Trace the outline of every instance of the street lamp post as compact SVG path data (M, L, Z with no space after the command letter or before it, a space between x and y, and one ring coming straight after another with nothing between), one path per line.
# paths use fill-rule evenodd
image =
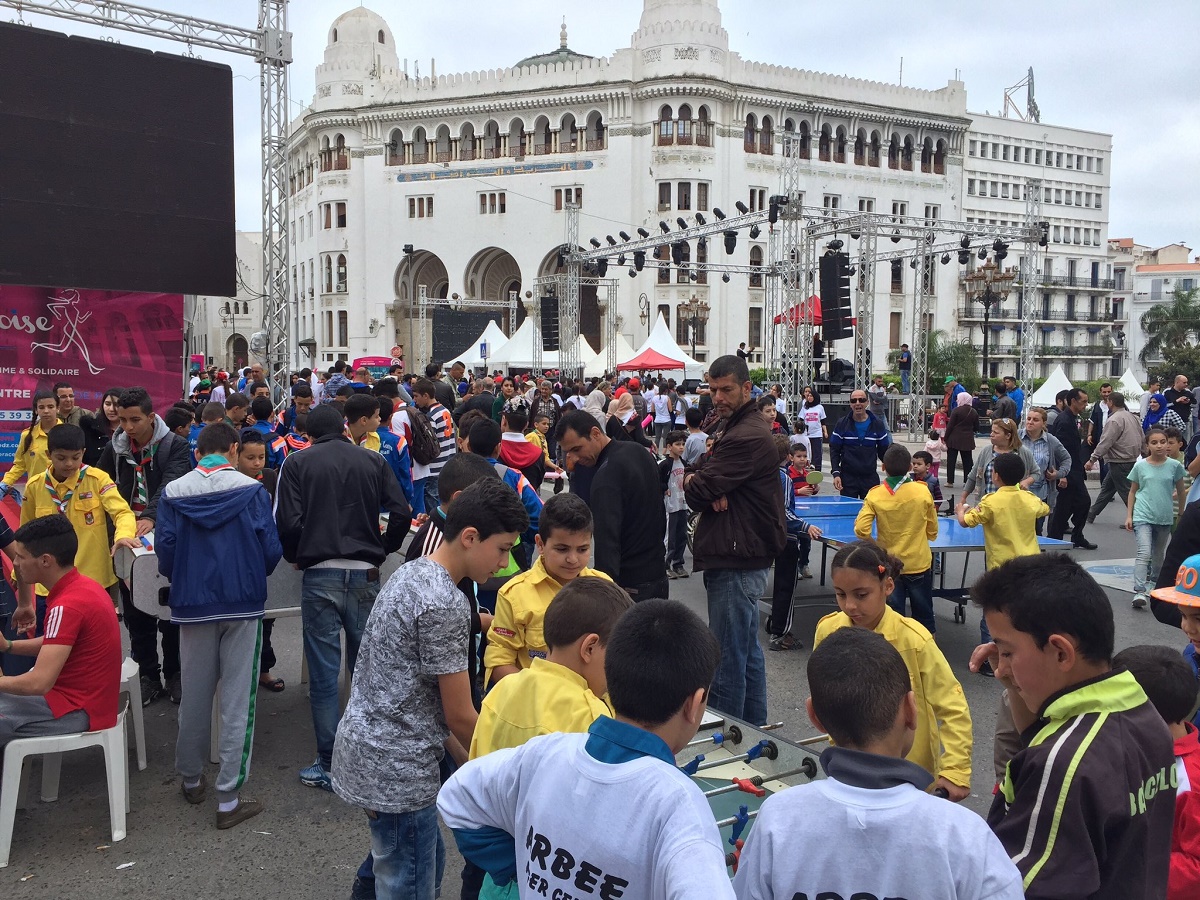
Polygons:
M690 330L692 357L695 358L697 349L697 337L699 325L708 322L710 307L708 303L699 300L694 294L690 300L681 305L681 312L690 322Z
M992 308L1001 304L1007 295L1015 278L1015 272L1001 270L994 261L990 260L962 278L970 299L984 305L983 343L982 347L983 377L985 381L989 378L989 357L990 313Z
M649 296L644 292L640 294L638 301L640 310L639 317L642 325L647 327L647 334L649 335L651 329L650 318L650 310L651 306Z

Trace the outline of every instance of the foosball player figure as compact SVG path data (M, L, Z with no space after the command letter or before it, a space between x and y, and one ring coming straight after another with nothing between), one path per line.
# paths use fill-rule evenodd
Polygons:
M835 630L812 653L806 666L811 695L805 706L813 726L829 734L834 744L821 754L820 763L828 778L789 788L764 800L741 853L733 884L737 897L961 897L1022 900L1021 875L984 821L974 812L926 793L933 780L929 772L905 759L917 735L918 711L907 667L898 651L881 635L861 627ZM869 853L853 852L852 847L872 847Z

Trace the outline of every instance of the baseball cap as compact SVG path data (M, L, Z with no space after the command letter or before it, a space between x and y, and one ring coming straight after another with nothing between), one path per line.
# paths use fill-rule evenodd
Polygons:
M958 380L956 376L950 375L945 378L944 385L947 385L953 382L957 382Z
M1200 607L1200 553L1186 558L1178 570L1174 587L1157 588L1149 593L1153 598L1180 606Z
M640 381L637 377L634 377L629 380L629 388L632 390L639 390L641 386Z

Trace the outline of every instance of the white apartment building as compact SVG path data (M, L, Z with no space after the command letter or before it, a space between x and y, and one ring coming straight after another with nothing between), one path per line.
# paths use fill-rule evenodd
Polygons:
M207 363L229 370L246 366L251 359L250 345L253 335L262 329L264 309L262 299L262 253L261 232L240 232L236 234L238 289L235 297L198 296L185 298L186 337L189 355L204 355Z
M1024 222L1026 178L1042 180L1041 220L1050 223L1049 244L1045 251L1037 308L1040 351L1035 377L1044 377L1059 363L1071 380L1091 380L1122 372L1126 361L1121 345L1130 310L1123 298L1113 299L1115 284L1108 257L1108 216L1112 144L1111 135L989 115L973 114L964 161L963 217L968 222L1015 226ZM1022 314L1017 281L1008 299L990 314L989 369L992 376L1015 373L1019 355ZM982 349L983 307L960 290L957 322L978 348ZM1014 245L1005 264L1019 268L1022 246Z
M1140 322L1142 315L1158 303L1170 303L1175 287L1189 290L1200 286L1200 256L1193 257L1191 248L1179 242L1155 249L1135 243L1133 239L1122 238L1109 240L1109 255L1118 294L1128 302L1130 325L1128 331L1129 363L1135 375L1144 382L1147 376L1147 365L1160 361L1162 357L1150 358L1144 364L1141 357L1147 339Z

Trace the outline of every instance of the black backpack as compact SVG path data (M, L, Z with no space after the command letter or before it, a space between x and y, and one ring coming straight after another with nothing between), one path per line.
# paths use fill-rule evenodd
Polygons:
M440 449L438 437L433 428L431 421L423 411L414 406L407 406L405 410L409 423L410 439L409 443L411 459L417 464L426 465L432 464L440 455Z

